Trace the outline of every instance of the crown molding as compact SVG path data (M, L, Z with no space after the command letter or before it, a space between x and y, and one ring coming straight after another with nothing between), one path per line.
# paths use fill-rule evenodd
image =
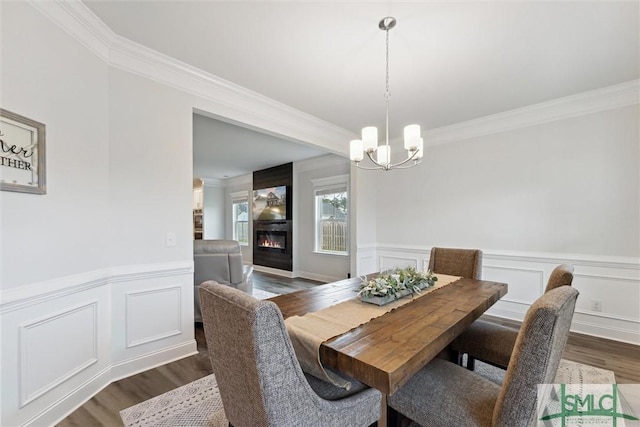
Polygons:
M493 134L540 124L617 108L640 103L640 79L626 82L549 101L488 116L426 131L423 135L426 144L431 146Z
M244 123L291 139L310 143L341 154L347 154L347 140L354 137L353 133L267 97L168 56L157 52L117 35L111 47L111 66L139 75L155 82L167 85L209 101L212 105L204 107L193 106L223 117L227 120Z
M210 103L193 106L229 121L243 123L283 137L312 144L342 156L348 156L348 141L356 137L354 133L293 108L127 39L116 34L105 24L80 0L61 0L45 1L29 0L30 4L101 59L111 66L194 95ZM639 79L517 109L426 131L423 135L426 144L430 146L474 138L582 115L633 105L639 103Z
M106 63L110 64L110 47L116 34L88 8L79 0L72 0L64 1L60 0L48 1L28 0L31 5L50 20Z
M31 5L101 59L111 66L194 95L211 103L204 106L193 106L230 120L247 124L292 139L309 143L339 154L348 155L347 141L354 138L353 133L267 97L127 39L116 34L79 0L63 0L45 1L30 0Z

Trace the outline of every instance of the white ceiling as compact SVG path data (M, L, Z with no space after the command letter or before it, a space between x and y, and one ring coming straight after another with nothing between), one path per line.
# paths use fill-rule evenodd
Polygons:
M399 137L405 124L418 123L425 129L431 129L640 78L639 1L495 1L417 2L313 1L92 1L84 1L115 33L353 132L367 125L384 126L384 32L377 28L378 21L385 16L394 16L399 24L390 32L390 138ZM235 144L224 144L237 152Z
M287 163L319 156L327 154L322 150L269 135L210 118L200 114L193 114L193 178L206 178L225 179L242 175L255 171Z

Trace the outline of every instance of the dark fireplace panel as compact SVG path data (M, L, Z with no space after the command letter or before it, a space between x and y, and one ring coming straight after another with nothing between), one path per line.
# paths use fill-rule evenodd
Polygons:
M292 226L291 221L254 221L254 239L253 264L260 265L277 269L292 271Z
M287 231L280 231L256 230L257 248L262 249L271 250L275 250L283 252L286 252L286 243Z

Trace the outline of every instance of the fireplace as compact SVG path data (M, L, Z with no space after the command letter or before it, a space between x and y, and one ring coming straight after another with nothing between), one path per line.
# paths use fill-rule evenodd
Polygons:
M274 250L284 252L286 252L286 241L287 233L286 231L270 230L257 230L256 232L257 248L259 249Z
M254 265L260 265L282 270L292 271L292 238L291 221L254 221L254 246L253 261Z

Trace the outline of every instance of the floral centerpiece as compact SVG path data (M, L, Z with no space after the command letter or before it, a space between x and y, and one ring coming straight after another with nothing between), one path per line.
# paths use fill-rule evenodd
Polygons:
M404 268L398 268L384 272L379 276L375 278L367 280L366 277L362 279L361 287L358 293L362 301L376 304L383 305L394 300L410 294L420 293L421 290L434 285L438 278L431 272L418 272L414 267L408 267Z

